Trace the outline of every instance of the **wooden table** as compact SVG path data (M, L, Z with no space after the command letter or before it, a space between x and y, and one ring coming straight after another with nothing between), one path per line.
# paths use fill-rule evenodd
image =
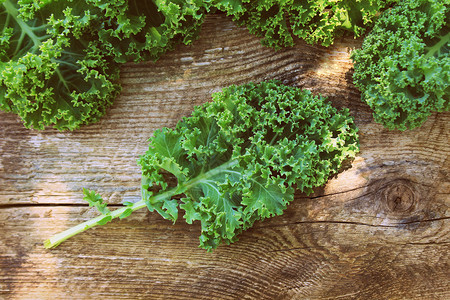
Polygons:
M450 113L433 114L421 128L407 132L390 131L373 122L371 111L360 99L360 94L352 83L352 67L349 51L361 45L361 39L341 38L330 48L311 46L299 40L295 47L277 51L261 46L258 39L242 28L237 28L225 15L211 15L206 20L199 39L191 46L180 46L155 63L127 64L121 72L122 93L100 122L72 132L26 130L15 115L0 112L0 298L11 299L363 299L450 299L449 214L450 196L449 129ZM283 215L258 223L240 236L240 240L231 246L222 246L210 254L198 248L199 224L187 225L182 218L174 225L154 213L142 210L123 220L90 230L69 240L54 250L45 250L41 242L50 236L97 215L82 199L82 187L98 190L113 206L119 207L123 201L139 201L140 171L135 161L147 148L147 140L156 128L174 126L181 117L189 115L193 107L210 100L210 94L228 85L273 79L326 95L336 107L349 107L360 129L361 150L351 167L308 196L299 193Z

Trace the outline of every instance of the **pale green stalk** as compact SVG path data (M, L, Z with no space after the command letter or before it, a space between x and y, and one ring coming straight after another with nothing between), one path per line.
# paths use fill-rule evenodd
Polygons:
M137 202L130 206L125 206L111 212L106 215L101 215L54 235L44 242L44 247L48 249L56 247L67 239L98 225L103 225L105 217L111 216L111 220L121 216L126 210L130 210L133 212L142 208L146 207L146 202L143 200ZM177 187L151 197L146 200L153 204L172 197L172 196L184 193L186 190L223 172L227 172L227 169L237 164L237 160L232 160L205 173L201 174L194 178L178 185Z
M89 229L98 225L102 225L102 221L105 217L105 215L101 215L97 217L89 220L57 234L48 239L44 243L44 247L48 249L57 247L61 243L69 238ZM119 217L127 210L131 209L133 212L142 208L146 206L144 199L140 201L135 203L131 206L125 206L119 209L113 211L107 216L111 216L111 220ZM170 197L174 195L176 189L172 189L154 197L150 200L156 201L166 197Z

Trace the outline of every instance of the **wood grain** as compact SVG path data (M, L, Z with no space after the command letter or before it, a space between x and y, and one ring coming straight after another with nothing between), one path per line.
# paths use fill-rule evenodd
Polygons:
M121 72L122 93L100 122L72 132L26 130L16 116L0 112L0 284L0 298L13 299L357 299L450 299L449 214L450 196L449 129L450 113L433 114L421 128L408 132L390 131L373 122L370 109L360 101L360 95L352 83L351 49L360 46L361 40L343 38L330 48L311 46L299 41L295 47L276 51L262 47L257 39L222 15L208 16L198 40L191 46L181 46L164 56L156 63L127 64ZM230 246L222 246L211 254L197 248L200 224L188 225L181 220L174 225L155 214L140 211L127 218L81 234L51 251L43 250L42 241L51 235L97 215L82 201L81 188L85 187L98 190L114 205L139 199L140 172L135 160L147 149L147 140L155 129L165 126L174 126L181 117L189 114L194 106L210 100L210 94L228 85L276 78L287 84L301 87L326 95L336 107L349 107L360 130L361 151L351 166L308 197L300 193L282 216L261 222L240 236L240 241Z

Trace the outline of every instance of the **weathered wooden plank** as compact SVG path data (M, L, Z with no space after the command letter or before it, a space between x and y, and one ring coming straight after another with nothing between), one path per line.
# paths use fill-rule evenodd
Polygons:
M352 219L353 202L360 202L361 197L343 197L335 200L331 197L300 200L291 205L284 216L261 222L241 236L240 241L230 246L222 246L212 254L197 248L199 225L189 226L182 222L172 225L156 215L141 212L131 217L87 232L51 251L45 251L40 242L50 234L94 215L91 209L76 207L39 207L2 209L0 215L3 231L1 278L3 291L8 290L10 298L44 298L48 296L90 298L95 296L119 298L210 299L304 299L345 298L372 299L443 299L449 296L448 282L449 270L448 220L440 219L403 222L388 214L378 226L364 221L380 219L369 210L359 213L359 218ZM348 207L346 215L333 209L314 214L306 208L329 202L341 201L343 210ZM373 198L367 195L362 197L369 201ZM319 221L326 214L326 220Z
M0 112L0 279L0 295L10 299L78 298L251 299L450 299L449 244L450 165L449 161L450 113L433 114L421 128L408 132L389 131L373 122L369 108L359 100L360 95L351 82L352 66L349 56L350 49L361 45L361 40L343 38L330 48L311 46L299 41L296 47L276 51L260 46L259 41L220 14L208 17L200 38L192 47L183 46L168 54L156 63L128 64L122 70L123 92L106 116L98 123L70 133L51 130L40 132L24 129L16 116ZM142 211L124 220L91 230L68 241L55 250L47 251L42 248L42 241L51 235L96 215L82 202L81 187L97 189L113 204L138 200L140 173L135 161L147 148L147 139L156 128L175 125L181 117L189 114L194 106L209 100L210 94L228 85L273 78L327 95L335 105L349 107L360 130L361 151L352 166L309 197L299 194L283 216L264 221L242 235L240 241L230 246L223 246L212 254L198 248L199 225L188 226L181 219L175 226L156 215Z

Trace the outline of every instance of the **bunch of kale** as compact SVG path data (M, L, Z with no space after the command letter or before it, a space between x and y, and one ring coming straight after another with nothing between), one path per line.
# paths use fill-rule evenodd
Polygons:
M110 211L99 194L84 189L85 200L98 209L101 215L53 236L44 242L45 248L52 248L69 238L92 227L105 224L115 218L125 218L134 211L146 207L151 211L156 211L164 218L174 222L178 220L179 211L183 211L187 223L198 221L201 225L200 247L210 251L216 248L222 243L228 244L237 240L239 233L251 227L255 221L282 214L294 197L295 188L310 195L313 189L326 183L329 177L339 172L345 160L353 159L359 149L357 130L348 109L337 110L325 98L297 88L282 85L277 81L250 83L239 86L230 86L212 96L213 100L195 108L191 116L183 118L175 128L163 128L153 133L148 151L138 160L142 170L142 200L135 203L124 203L125 207ZM176 187L168 176L176 178Z
M377 13L392 1L356 0L325 1L223 0L153 0L139 1L117 0L110 1L102 0L0 0L0 109L18 114L28 128L43 129L51 125L60 130L72 130L89 123L97 121L106 111L120 91L119 79L119 67L121 63L154 60L178 43L189 44L194 40L207 12L219 10L228 13L238 24L247 26L250 32L264 37L261 43L276 49L294 44L294 35L304 39L309 43L319 43L325 46L330 45L336 36L349 32L358 37L369 27Z
M101 117L120 91L118 82L119 72L119 64L130 61L155 60L177 42L190 43L196 35L205 13L204 1L190 1L176 0L166 1L86 0L47 0L43 1L23 0L0 0L0 109L18 114L22 119L26 127L41 129L51 125L60 130L73 130L84 124L96 121Z
M364 40L362 49L355 50L352 54L355 71L353 78L356 85L362 92L362 99L373 109L375 121L390 129L404 130L419 127L433 111L441 112L450 110L450 28L449 20L450 14L450 1L426 0L407 0L391 9L384 12L377 21L373 29Z

